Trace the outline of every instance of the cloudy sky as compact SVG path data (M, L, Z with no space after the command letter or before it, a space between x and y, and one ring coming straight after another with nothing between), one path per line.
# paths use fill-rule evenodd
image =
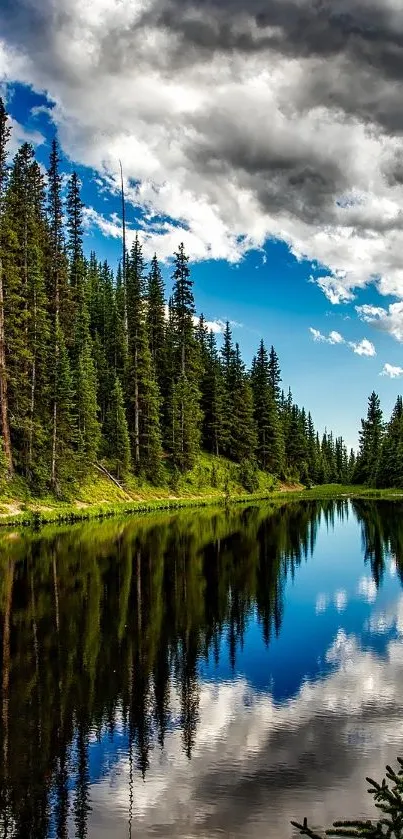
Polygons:
M68 172L76 166L84 182L88 229L87 246L116 262L119 251L118 161L121 157L127 182L130 228L141 230L147 256L155 251L166 262L182 238L193 261L197 305L212 322L229 318L249 362L260 336L275 345L281 359L285 386L291 385L296 399L310 407L319 426L330 425L353 445L369 391L377 389L388 412L401 386L403 371L403 114L400 83L403 72L403 6L398 0L142 0L2 0L0 12L0 79L14 125L15 143L26 137L37 145L39 158L46 163L50 138L57 129Z

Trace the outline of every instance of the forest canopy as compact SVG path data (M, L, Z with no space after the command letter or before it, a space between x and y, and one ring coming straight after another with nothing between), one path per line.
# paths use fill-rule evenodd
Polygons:
M248 370L227 321L219 347L203 316L197 317L189 260L182 243L173 257L172 292L168 300L157 255L146 265L138 235L129 252L125 246L116 272L94 254L84 255L84 218L79 179L74 171L66 186L61 174L58 142L53 140L46 176L37 162L32 144L24 143L11 161L8 154L11 126L3 103L0 99L0 468L3 478L21 475L35 491L61 491L68 481L85 477L99 460L121 481L130 473L159 486L192 468L203 450L238 463L245 488L254 490L258 468L280 479L314 484L352 481L401 486L403 472L398 465L403 458L402 402L400 397L386 432L375 401L363 427L357 464L353 450L348 453L343 439L327 432L319 436L309 411L295 404L291 391L283 391L279 359L274 347L261 340Z

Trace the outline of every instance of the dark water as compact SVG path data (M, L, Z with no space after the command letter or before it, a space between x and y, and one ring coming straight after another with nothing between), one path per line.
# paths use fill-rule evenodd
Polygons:
M403 504L385 502L296 503L274 511L264 505L240 509L169 514L27 534L0 535L1 716L0 727L0 837L8 837L198 837L291 837L290 819L306 815L318 827L334 818L372 814L364 775L382 775L384 765L403 752Z

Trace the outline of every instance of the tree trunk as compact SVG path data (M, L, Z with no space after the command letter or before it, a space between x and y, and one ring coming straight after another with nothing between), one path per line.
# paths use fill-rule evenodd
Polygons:
M3 438L4 452L6 460L8 473L10 477L14 474L9 419L8 395L5 342L4 313L3 276L2 260L0 256L0 399L1 421L1 426Z

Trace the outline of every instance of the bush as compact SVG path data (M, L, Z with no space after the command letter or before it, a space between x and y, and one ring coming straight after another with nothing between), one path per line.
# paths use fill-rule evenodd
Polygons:
M257 491L259 487L258 469L256 463L251 460L245 459L241 461L239 469L240 480L243 486L248 492L252 493Z
M217 488L219 485L219 481L217 467L215 463L213 463L211 471L211 476L210 480L212 488Z

